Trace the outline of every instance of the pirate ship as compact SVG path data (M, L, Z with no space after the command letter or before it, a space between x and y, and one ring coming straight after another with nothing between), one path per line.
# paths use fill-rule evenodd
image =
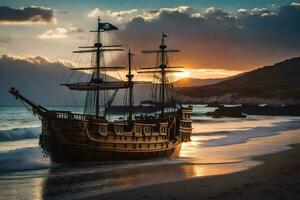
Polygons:
M97 30L92 31L95 35L94 45L88 46L78 47L82 49L73 53L92 53L91 67L71 68L71 70L92 70L90 82L78 82L62 84L72 90L86 91L86 99L83 114L77 114L70 111L49 110L43 106L37 105L26 98L15 88L11 88L10 93L26 105L31 107L32 111L40 117L42 124L42 132L39 139L39 142L45 156L49 156L52 161L60 163L77 162L89 162L113 160L120 160L143 159L162 157L175 157L179 154L182 142L189 141L192 130L192 123L191 119L192 107L183 107L176 98L172 84L169 80L168 75L180 71L174 67L168 67L168 54L179 51L168 49L165 43L166 34L162 35L161 43L158 50L142 51L147 54L152 53L157 54L157 66L139 69L137 73L152 73L157 82L152 83L151 90L151 99L146 102L156 108L149 113L137 112L138 108L134 109L133 90L134 85L140 83L133 80L134 76L132 72L132 54L129 49L128 56L128 71L126 77L127 81L109 81L104 77L105 71L112 70L123 70L125 67L108 67L101 65L104 53L112 51L123 51L120 45L104 45L101 36L103 32L110 32L118 29L110 23L101 23L99 18ZM128 95L128 99L125 111L127 112L126 118L121 118L117 120L109 120L107 117L113 101L116 94L120 89L124 89ZM102 106L99 99L104 95L106 91L113 91L113 93Z

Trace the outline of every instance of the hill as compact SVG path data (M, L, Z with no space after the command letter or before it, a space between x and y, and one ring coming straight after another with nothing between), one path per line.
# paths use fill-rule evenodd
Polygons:
M85 97L86 92L70 90L60 84L68 82L81 81L87 81L91 78L88 74L78 71L72 71L68 68L73 67L72 64L64 61L51 61L44 57L39 56L33 57L18 57L7 55L2 55L0 58L0 105L21 105L21 103L13 98L7 91L13 86L17 88L23 95L38 104L44 105L77 106L84 105ZM141 100L145 100L145 91L151 90L148 87L143 85L135 88L135 104L138 104ZM114 105L124 105L124 94L125 90L120 90L115 98ZM117 80L111 77L108 77L108 80ZM113 91L110 92L112 95Z
M60 84L66 82L71 73L69 69L71 64L58 61L56 62L52 62L43 57L17 57L5 55L0 57L0 105L18 105L21 103L15 100L7 91L13 86L20 90L20 92L33 101L43 105L76 105L77 102L83 102L84 96L77 92L69 91L66 87L60 86ZM81 77L81 81L87 79L87 74L76 71L73 77Z
M242 74L239 76L212 85L183 88L178 88L176 91L184 97L185 101L200 102L206 102L235 103L263 103L273 101L273 103L279 102L278 103L284 102L289 103L296 103L300 102L300 57L297 57L277 63L271 66L267 66Z

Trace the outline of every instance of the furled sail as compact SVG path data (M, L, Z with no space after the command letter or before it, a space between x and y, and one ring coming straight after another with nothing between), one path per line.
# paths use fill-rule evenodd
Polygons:
M112 81L110 82L103 82L99 83L89 82L81 82L66 84L61 84L72 90L87 91L107 90L113 90L117 89L128 88L128 83L124 81Z

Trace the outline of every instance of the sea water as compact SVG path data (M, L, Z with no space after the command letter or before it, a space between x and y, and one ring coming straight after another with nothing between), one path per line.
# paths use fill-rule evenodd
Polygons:
M97 194L128 188L138 187L147 185L180 180L195 177L201 177L235 172L248 169L260 163L252 158L257 156L268 154L289 149L289 144L300 143L300 134L293 130L300 130L300 117L249 116L245 119L231 118L221 118L215 119L204 115L204 113L217 109L200 105L193 105L193 134L191 142L183 143L179 158L168 158L139 161L84 163L71 165L51 163L49 158L44 157L38 143L38 137L41 132L41 124L37 116L33 116L29 111L22 107L0 107L0 199L65 199L82 198ZM64 110L71 110L77 113L82 113L82 107L53 107L49 109ZM114 119L125 116L113 116Z

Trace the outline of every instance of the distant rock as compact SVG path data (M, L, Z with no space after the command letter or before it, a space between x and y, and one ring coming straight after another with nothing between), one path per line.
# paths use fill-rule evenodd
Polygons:
M229 117L244 118L248 115L257 115L278 116L300 116L300 106L294 105L276 106L262 105L264 106L258 105L243 105L239 106L231 106L233 107L219 106L215 111L206 113L207 116L211 116L216 118L225 117Z
M205 106L208 107L218 107L221 105L217 102L212 102L210 103L209 103Z
M242 113L240 109L233 108L231 107L220 106L219 108L212 112L209 112L205 114L208 116L212 116L214 118L228 117L233 118L246 118L247 116L246 114Z

